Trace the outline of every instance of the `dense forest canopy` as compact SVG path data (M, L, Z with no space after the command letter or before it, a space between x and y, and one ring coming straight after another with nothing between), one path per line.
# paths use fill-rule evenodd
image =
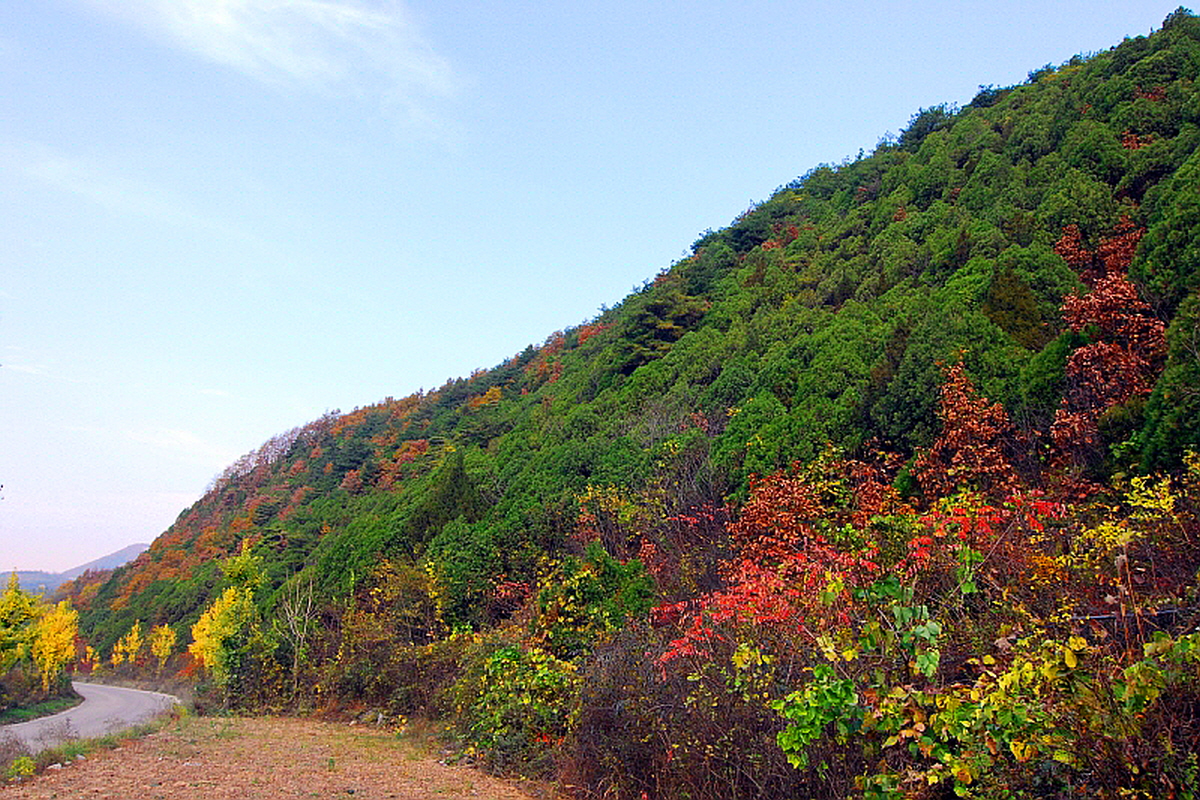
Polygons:
M1180 8L1153 34L1031 73L1021 86L983 88L968 105L921 108L900 134L852 161L810 169L720 230L703 233L686 256L609 310L489 368L430 391L326 416L272 439L228 468L133 565L65 587L87 642L107 653L137 624L197 636L192 666L232 705L359 701L399 709L456 709L465 741L497 768L557 769L586 790L626 797L916 793L914 778L967 795L1011 779L1015 795L1034 786L1161 789L1188 776L1196 791L1196 718L1158 700L1166 687L1200 704L1195 656L1181 621L1196 612L1200 421L1200 19ZM1140 774L1083 758L1077 748L1145 767ZM1088 690L1117 706L1080 706Z

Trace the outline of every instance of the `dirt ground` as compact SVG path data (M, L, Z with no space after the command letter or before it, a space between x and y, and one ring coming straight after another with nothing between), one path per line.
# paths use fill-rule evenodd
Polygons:
M533 800L517 783L498 780L470 767L442 764L435 742L423 734L295 718L208 718L184 717L143 738L126 742L114 750L101 750L56 770L49 770L25 782L0 787L0 800L64 798L164 800L288 798L396 798L407 800L483 798L489 800Z

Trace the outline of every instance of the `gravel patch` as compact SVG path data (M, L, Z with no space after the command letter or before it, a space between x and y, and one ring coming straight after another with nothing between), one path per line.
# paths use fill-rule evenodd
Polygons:
M490 800L533 800L533 796L514 785L469 767L442 763L427 739L369 727L294 718L203 718L187 717L143 738L126 742L114 750L98 751L59 770L46 772L24 783L0 787L0 800L66 798L163 800L289 798L335 798L359 800L393 798L408 800L486 798Z

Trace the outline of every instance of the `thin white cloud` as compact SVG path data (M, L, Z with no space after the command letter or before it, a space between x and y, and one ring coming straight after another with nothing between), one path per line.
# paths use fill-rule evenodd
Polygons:
M217 233L236 235L229 227L190 209L186 202L161 187L131 179L99 163L68 155L40 143L22 142L0 142L0 166L21 174L37 182L82 198L120 216L134 215L149 218L177 227L186 227Z
M231 462L237 457L231 451L211 442L188 430L163 427L122 428L99 425L61 424L57 429L103 442L110 447L129 442L172 453L176 456L197 460L209 465L221 466Z
M398 2L365 3L358 0L91 0L96 5L113 14L131 20L147 32L210 61L229 67L263 82L378 96L387 109L400 109L412 125L429 125L429 102L455 94L459 82L447 60L433 49L405 7Z
M50 371L48 367L44 365L20 364L6 364L2 367L14 372L38 376L46 376L50 375Z
M207 446L200 437L188 431L173 429L155 429L151 430L129 430L126 435L131 439L137 442L167 449L190 450L205 449Z
M53 366L37 360L40 356L29 352L28 348L14 345L7 345L0 361L0 370L75 384L84 383L79 379L60 374Z

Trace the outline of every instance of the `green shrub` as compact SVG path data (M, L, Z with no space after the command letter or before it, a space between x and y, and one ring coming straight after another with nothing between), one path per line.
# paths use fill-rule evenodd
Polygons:
M553 764L552 751L567 735L580 684L575 665L554 656L547 651L493 639L481 641L467 656L465 673L454 686L458 733L464 742L466 754L481 757L490 768L502 771L520 770L526 774L549 774Z
M6 771L6 778L11 781L21 779L32 776L35 770L35 761L29 756L19 756L11 762Z

